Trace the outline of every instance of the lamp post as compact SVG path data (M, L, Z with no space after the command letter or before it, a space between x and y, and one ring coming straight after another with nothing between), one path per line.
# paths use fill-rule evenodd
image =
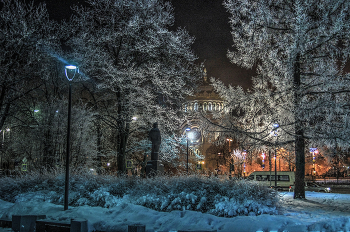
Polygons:
M190 128L186 128L187 145L187 163L186 170L188 175L188 164L189 162L188 163L189 151L189 139L193 139L193 133L189 131L191 131L191 130Z
M276 161L277 163L276 159L277 161L276 153L276 145L275 148L275 152L274 156L275 166L275 189L277 186L277 164Z
M246 172L246 158L247 152L244 150L242 154L243 156L243 174L245 178Z
M231 154L231 143L233 140L228 138L226 139L229 143L229 154ZM231 155L232 158L230 168L230 173L231 175L232 170L234 166L233 167L234 163L233 156Z
M219 173L219 165L218 160L219 162L219 157L222 157L223 155L224 154L218 153L217 158L217 170L216 168L217 172L216 174L218 175ZM220 166L221 166L221 165L220 164Z
M188 133L191 129L190 128L186 128L186 132L187 142L187 158L186 165L187 163L186 167L187 175L188 173L188 162L189 148L189 142Z
M273 123L273 130L272 132L275 137L276 135L275 146L274 158L275 160L275 188L277 188L277 163L276 159L277 161L277 156L276 152L277 142L278 136L277 131L279 127L279 124L275 123L274 125Z
M66 157L66 167L65 186L65 191L64 206L64 210L68 210L68 206L69 186L69 170L70 150L70 136L71 116L71 83L77 72L79 72L77 67L72 65L68 65L66 66L65 67L65 74L69 82L69 91L68 110L68 117L67 134L67 138ZM72 75L71 76L71 77L68 76Z
M310 152L312 153L313 161L312 161L313 163L312 168L313 166L312 176L312 180L314 180L316 176L316 170L315 166L316 156L314 156L318 153L318 149L316 148L310 148Z
M230 170L231 175L233 171L233 176L235 174L234 165L234 160L235 152L231 152L230 156L231 154L231 158L232 162L231 160L232 163L230 169Z
M229 143L229 154L231 151L231 142L234 140L230 139L226 139Z
M218 153L217 160L217 171L216 169L218 175L219 168L218 161L218 159L221 154L222 153Z
M266 158L265 153L262 153L261 157L262 155L262 169L266 168L265 167L265 162L264 164L265 160L265 156Z
M272 186L272 182L271 184L272 179L271 181L272 177L271 179L272 175L271 168L272 165L271 162L271 149L269 149L269 153L268 157L269 161L269 167L270 179L269 177L270 181L270 189Z

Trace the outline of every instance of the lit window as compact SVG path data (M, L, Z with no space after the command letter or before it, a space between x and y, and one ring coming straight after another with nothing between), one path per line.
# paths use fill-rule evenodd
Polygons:
M194 105L194 110L197 111L198 111L198 105L197 101Z

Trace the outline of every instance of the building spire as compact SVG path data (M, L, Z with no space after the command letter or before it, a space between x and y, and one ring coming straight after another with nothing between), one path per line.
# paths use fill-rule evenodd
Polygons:
M205 67L204 69L204 77L203 75L204 79L204 83L207 83L207 71Z

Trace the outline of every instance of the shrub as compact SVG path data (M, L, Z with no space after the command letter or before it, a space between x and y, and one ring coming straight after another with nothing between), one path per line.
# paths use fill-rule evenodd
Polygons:
M277 209L278 195L273 190L263 186L256 182L241 180L221 180L215 177L209 178L197 175L167 176L160 176L153 178L143 179L136 177L120 177L100 175L96 176L86 173L82 174L75 174L70 177L70 183L69 204L73 206L89 205L89 206L112 207L120 204L124 202L138 204L159 211L169 212L175 210L190 210L213 214L218 216L229 217L244 215L277 214ZM0 199L11 202L31 200L38 201L44 201L59 204L63 204L64 187L64 175L57 173L51 173L39 174L36 173L28 175L14 178L5 177L0 179Z

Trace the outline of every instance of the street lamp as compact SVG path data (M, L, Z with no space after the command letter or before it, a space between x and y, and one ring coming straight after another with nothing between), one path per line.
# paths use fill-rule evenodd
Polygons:
M279 124L275 123L274 125L273 123L273 129L272 133L274 137L275 136L276 137L275 144L275 150L274 154L275 164L275 188L277 188L277 160L276 162L277 158L276 150L277 144L276 145L278 137L278 136L277 132L279 127Z
M226 139L229 143L229 154L231 151L231 142L234 140L230 139Z
M219 172L219 165L218 163L219 159L219 155L220 157L224 156L220 153L218 153L217 158L217 170L216 168L217 173L216 173L218 176ZM220 166L221 166L221 165L220 164Z
M64 210L68 210L68 205L69 185L69 170L70 150L70 136L71 116L71 83L75 76L78 71L79 73L78 67L73 65L69 65L65 66L65 74L69 82L69 91L68 110L68 116L67 135L67 139L66 158L66 167L65 186L65 191L64 206Z
M264 164L265 160L265 156L266 157L265 153L262 153L261 157L262 155L262 169L266 168L265 167L265 162Z
M246 172L246 156L247 154L245 150L244 150L242 154L243 156L243 174L245 178Z
M229 142L229 155L231 152L231 143L233 140L228 138L225 140ZM230 167L230 175L232 171L234 166L233 167L234 163L233 157L232 155L232 159Z
M313 165L313 167L312 177L313 181L316 176L316 170L315 166L316 156L314 155L318 154L318 149L316 148L310 148L310 153L311 151L313 159L313 163L312 167Z
M193 139L193 133L189 131L191 131L191 130L190 128L186 128L187 144L187 167L186 165L187 175L188 173L188 164L189 162L188 163L189 151L189 139Z

